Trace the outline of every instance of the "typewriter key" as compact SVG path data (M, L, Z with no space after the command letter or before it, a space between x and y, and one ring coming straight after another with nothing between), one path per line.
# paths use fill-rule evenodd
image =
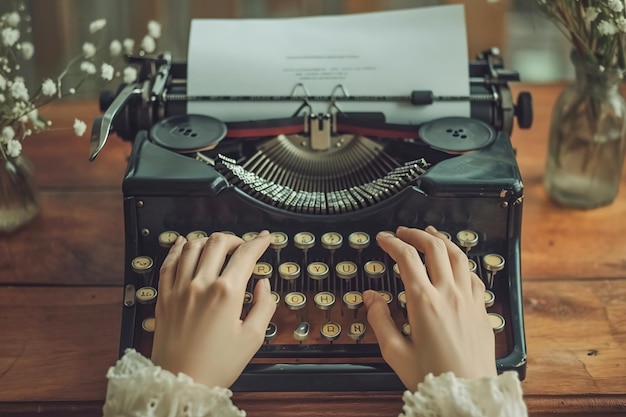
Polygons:
M505 325L505 321L504 317L497 313L488 313L488 317L494 333L498 333L502 331L504 329Z
M294 245L299 249L305 250L313 247L315 243L315 235L309 232L298 232L294 237Z
M279 275L281 279L285 280L290 281L297 279L300 275L301 269L299 264L295 262L286 262L279 265L278 270Z
M138 302L144 304L150 304L156 301L157 294L157 290L152 287L142 287L137 290L135 295Z
M161 233L160 233L158 237L158 241L159 245L165 248L168 248L172 246L178 237L179 233L175 231L165 231Z
M408 337L409 336L411 335L411 328L409 323L403 323L401 327L401 330L404 335Z
M142 327L144 331L151 333L153 333L155 329L155 318L153 317L148 317L142 321Z
M133 271L139 274L145 274L151 272L153 267L153 261L150 257L144 256L139 256L134 258L131 262L131 267Z
M356 310L360 308L363 304L363 297L361 293L357 291L351 291L343 294L343 302L346 307L351 310Z
M457 233L456 237L458 244L468 252L471 248L475 247L478 243L479 238L477 233L471 230L462 230Z
M207 237L207 233L203 231L199 230L197 230L195 231L189 232L186 236L186 238L188 241Z
M484 298L485 306L487 308L492 307L495 301L495 295L492 291L488 290L485 290L484 294Z
M326 279L329 275L329 269L328 265L322 262L311 262L307 267L307 276L311 279L319 281Z
M338 279L339 278L348 280L356 277L358 269L356 263L349 261L342 261L338 263L335 268Z
M280 301L280 295L275 291L271 291L271 293L274 298L276 305L277 303L277 306Z
M394 277L398 279L402 279L401 278L399 267L397 263L396 262L393 266L393 269Z
M370 237L367 233L363 232L354 232L349 235L348 240L349 246L355 249L359 250L364 249L368 247L370 243Z
M348 336L354 340L358 343L362 340L366 332L366 324L363 322L354 322L350 324L348 332Z
M268 263L264 262L257 262L254 267L252 273L252 277L256 279L260 279L269 278L272 276L273 270L272 265Z
M341 234L334 232L327 232L322 235L321 240L322 247L326 249L333 250L339 249L343 243L343 238Z
M474 260L470 259L468 259L468 264L470 272L476 272L477 270L477 264Z
M248 242L252 240L257 237L259 233L257 232L247 232L242 235L242 240L245 240L243 241Z
M378 292L383 298L386 302L388 304L390 304L393 300L393 296L390 292L386 291L378 291Z
M406 293L405 291L401 291L398 295L397 297L398 301L398 305L403 309L406 309L407 300L406 297Z
M334 294L330 292L323 291L315 294L314 299L315 304L318 309L323 310L329 310L334 304L336 299Z
M271 236L270 247L275 250L279 250L285 248L287 245L288 241L288 237L285 233L281 232L273 232L269 235Z
M301 322L296 328L293 333L293 338L301 342L305 340L308 336L310 331L310 324L307 322Z
M488 283L488 288L492 288L494 283L494 278L496 273L504 268L505 262L504 258L497 254L488 254L483 257L482 261L484 269L488 271L488 275L487 279Z
M306 295L300 292L291 292L286 295L284 301L288 308L292 310L300 310L304 308L306 304Z
M275 338L277 334L277 326L274 322L270 322L267 327L265 333L265 341L267 345L271 340Z
M340 336L342 330L340 324L332 322L327 323L323 324L320 330L321 336L332 343L335 340Z
M386 267L384 263L379 261L367 261L364 266L364 271L367 277L371 279L377 279L383 277L386 271Z

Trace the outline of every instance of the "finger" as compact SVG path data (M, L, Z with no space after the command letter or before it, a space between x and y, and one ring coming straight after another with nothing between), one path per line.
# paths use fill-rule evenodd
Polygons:
M208 238L200 238L187 241L183 246L181 255L178 263L176 275L176 280L174 284L175 288L181 288L187 286L194 276L201 253Z
M392 234L384 232L379 232L376 237L377 242L381 249L385 252L397 263L400 270L400 276L406 289L417 287L418 290L431 286L426 270L415 248L403 241L397 238Z
M426 267L428 271L428 276L435 287L440 288L453 285L453 273L446 246L442 239L438 238L423 230L407 228L400 226L395 234L402 240L414 247L420 252L424 253Z
M383 357L388 364L397 372L403 365L406 366L405 359L411 357L410 347L410 343L400 332L397 328L395 322L392 317L386 302L382 296L373 290L366 290L363 295L364 301L367 311L367 319L374 332L382 353Z
M245 332L255 341L253 348L255 352L263 342L266 329L276 309L276 304L275 299L271 293L270 283L268 279L259 279L254 288L253 304L242 325ZM256 339L260 333L263 336L258 339Z
M432 226L429 226L424 230L428 233L442 240L446 247L454 281L457 285L460 288L467 292L471 292L471 283L470 272L467 255L461 249L461 248L442 234L438 232L436 228Z
M159 277L158 290L159 294L163 294L170 290L174 287L175 283L177 267L181 254L184 245L187 240L182 236L178 236L175 242L170 249L160 268Z
M269 233L266 229L253 239L239 246L232 255L228 263L220 276L233 280L233 284L238 288L245 289L246 285L252 274L253 269L256 263L268 247L270 242Z
M477 303L484 304L485 302L485 292L486 288L484 282L479 278L477 274L473 273L470 273L471 288L472 292L473 298Z
M203 248L193 278L208 285L214 282L220 274L228 256L234 252L244 241L235 235L216 232L210 235Z

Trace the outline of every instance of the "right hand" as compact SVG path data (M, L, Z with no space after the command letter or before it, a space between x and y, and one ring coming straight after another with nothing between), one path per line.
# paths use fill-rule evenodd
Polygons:
M477 275L469 271L467 256L459 247L429 226L425 231L403 227L397 229L396 235L382 232L377 235L377 243L398 265L407 296L407 312L411 333L409 337L404 336L397 328L384 299L375 291L365 291L364 301L368 311L368 320L376 335L383 357L409 390L416 390L418 384L430 373L437 375L451 371L458 377L470 379L497 375L495 364L495 340L484 305L484 285ZM421 260L418 251L424 253L426 266Z

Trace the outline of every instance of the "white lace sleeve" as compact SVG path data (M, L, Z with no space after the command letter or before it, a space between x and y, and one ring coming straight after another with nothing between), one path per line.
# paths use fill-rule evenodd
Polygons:
M245 417L245 412L234 406L231 400L232 393L229 389L221 388L211 388L193 381L189 376L182 374L176 375L155 365L136 351L129 349L121 359L107 373L108 383L106 401L103 408L103 417L206 417L210 416L231 417Z
M509 371L502 374L497 377L468 380L455 377L453 373L446 373L435 377L431 373L426 377L425 381L418 385L418 390L414 393L406 391L403 396L404 403L402 417L522 417L527 416L527 409L523 399L521 385L516 372Z

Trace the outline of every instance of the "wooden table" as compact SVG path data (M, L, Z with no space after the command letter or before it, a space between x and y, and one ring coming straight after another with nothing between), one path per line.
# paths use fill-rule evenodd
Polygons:
M121 183L130 146L113 137L95 162L88 163L88 138L76 138L70 129L75 116L89 122L99 112L95 103L67 102L48 107L43 113L53 119L57 129L28 139L24 151L35 164L42 193L43 212L33 223L13 235L0 237L0 416L37 414L65 416L99 416L106 388L105 371L116 359L120 326L123 273L123 221ZM551 415L586 416L626 415L626 174L623 178L620 195L612 205L589 212L558 207L549 200L542 185L550 111L562 85L516 86L515 90L531 90L535 101L535 124L529 131L515 130L513 138L525 184L522 266L526 331L529 357L527 379L522 383L531 416ZM326 414L351 416L395 416L401 409L400 393L289 393L285 394L249 393L235 395L236 403L247 410L250 416L308 416Z

